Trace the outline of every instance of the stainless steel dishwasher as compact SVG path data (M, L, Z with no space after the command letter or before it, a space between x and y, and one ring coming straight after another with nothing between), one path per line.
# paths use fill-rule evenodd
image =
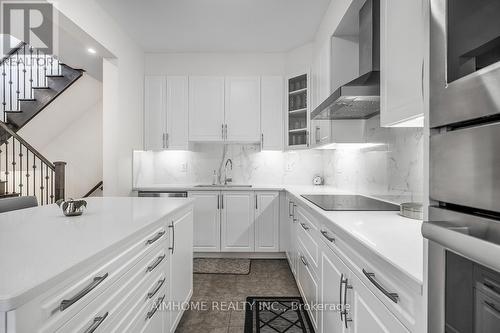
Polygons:
M183 198L187 198L188 194L187 191L168 191L164 192L158 191L139 191L138 194L139 197L166 197Z

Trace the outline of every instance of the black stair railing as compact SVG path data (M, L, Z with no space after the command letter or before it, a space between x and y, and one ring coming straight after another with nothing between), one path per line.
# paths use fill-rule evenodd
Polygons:
M0 63L0 92L1 94L0 98L3 114L3 121L6 122L6 115L5 111L20 111L20 102L23 100L31 100L35 97L33 88L42 88L48 85L47 81L48 77L62 75L61 65L55 56L46 54L41 51L30 46L22 41L18 46L13 49L4 57Z
M37 197L40 204L50 204L60 199L64 199L65 191L65 162L57 162L53 163L49 161L33 147L12 130L4 123L0 121L0 127L11 136L0 143L0 180L5 183L5 194L14 194L22 196L33 195Z

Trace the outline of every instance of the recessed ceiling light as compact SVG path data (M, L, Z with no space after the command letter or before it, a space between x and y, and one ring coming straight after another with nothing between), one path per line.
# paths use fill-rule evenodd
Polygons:
M88 48L87 51L91 54L95 54L98 52L96 50L92 48Z

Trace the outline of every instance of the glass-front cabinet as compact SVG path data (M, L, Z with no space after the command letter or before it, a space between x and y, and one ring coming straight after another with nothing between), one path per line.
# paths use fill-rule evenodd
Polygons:
M290 77L288 80L288 87L287 120L287 145L288 149L294 149L307 148L309 145L309 89L309 85L308 74L300 74L302 75Z

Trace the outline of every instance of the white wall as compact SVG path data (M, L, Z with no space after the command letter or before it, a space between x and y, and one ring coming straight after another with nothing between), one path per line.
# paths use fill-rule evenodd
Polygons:
M82 196L102 179L102 83L85 74L21 129L18 134L35 148L51 162L60 161L66 162L66 197L78 198Z
M104 195L110 195L125 196L130 194L132 187L132 151L143 147L143 99L144 77L144 53L119 27L112 18L101 8L96 0L58 0L53 2L56 8L74 22L114 55L117 59L108 59L104 61L103 70L103 169Z

